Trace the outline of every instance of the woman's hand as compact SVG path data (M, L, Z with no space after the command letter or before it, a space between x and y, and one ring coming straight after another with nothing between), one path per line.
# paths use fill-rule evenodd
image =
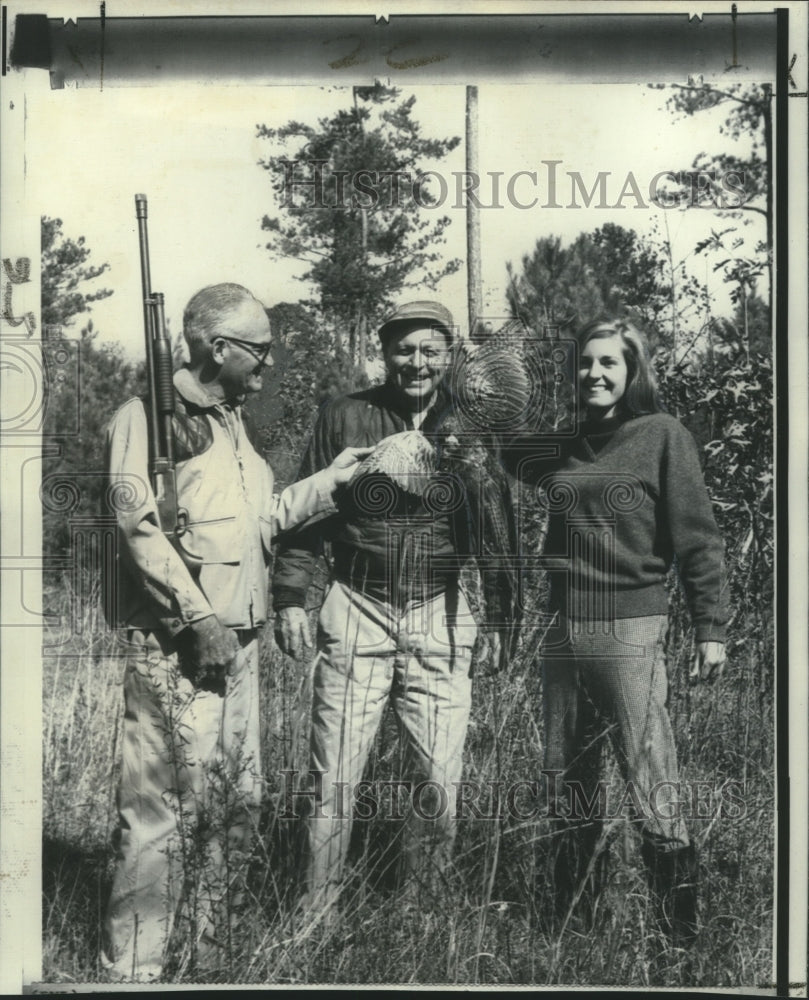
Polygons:
M338 454L327 469L333 476L335 487L347 483L355 472L357 464L369 455L375 449L372 447L348 447Z
M479 630L473 653L473 659L475 666L475 671L484 676L492 676L499 673L502 668L501 650L502 646L500 634L496 631L487 631Z
M704 681L712 681L723 672L726 659L725 645L721 642L713 641L704 641L696 644L694 660L690 675L690 679L695 682Z

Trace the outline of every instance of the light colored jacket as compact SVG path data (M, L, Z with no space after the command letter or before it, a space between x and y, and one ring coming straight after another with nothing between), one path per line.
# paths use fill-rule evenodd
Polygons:
M273 495L273 471L248 440L240 408L214 401L187 369L180 369L174 376L177 404L173 422L176 454L176 476L179 507L188 511L188 528L174 546L159 527L155 498L149 482L147 420L142 400L132 398L116 412L107 429L108 472L118 528L117 624L151 630L161 629L172 636L190 623L214 614L229 628L255 628L266 620L268 612L268 564L272 539L278 532L332 509L333 477L324 470Z

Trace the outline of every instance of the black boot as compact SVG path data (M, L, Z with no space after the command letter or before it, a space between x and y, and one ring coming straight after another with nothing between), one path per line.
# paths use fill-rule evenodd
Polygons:
M698 861L694 844L672 850L663 850L658 843L644 837L641 850L657 912L657 917L661 930L665 933L672 945L682 948L690 948L697 936Z
M561 930L569 913L573 925L584 931L591 930L595 921L598 903L606 877L608 857L608 851L606 845L596 854L602 827L601 821L594 820L586 822L561 823L558 828L552 866L551 882L553 890L553 916L552 929L556 934Z

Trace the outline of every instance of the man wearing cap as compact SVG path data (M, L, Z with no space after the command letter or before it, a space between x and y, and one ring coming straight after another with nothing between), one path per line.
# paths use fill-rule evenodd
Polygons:
M241 403L262 386L263 367L272 365L269 321L261 303L242 286L228 283L205 287L189 300L182 322L191 362L174 374L175 408L171 424L179 505L186 517L182 535L170 540L161 529L148 475L149 441L146 407L139 398L128 400L111 419L106 439L110 489L115 494L119 545L118 624L125 628L131 651L124 681L125 709L118 804L117 865L105 921L101 961L106 979L147 982L161 978L178 909L190 923L190 951L200 966L216 966L227 953L228 924L235 898L234 876L245 851L261 794L258 633L267 616L268 562L272 535L305 519L334 509L332 494L349 476L363 450L342 455L317 475L274 496L272 470L251 443Z
M322 542L331 543L331 579L320 610L313 690L310 768L315 773L313 803L306 820L305 903L314 907L334 900L343 879L356 789L386 706L392 704L403 746L401 785L411 801L400 803L404 815L402 869L412 886L437 887L449 861L455 832L455 784L461 777L462 754L470 707L470 664L477 631L458 578L458 566L469 549L462 510L386 489L360 491L358 481L330 520L291 535L279 549L274 569L273 588L277 641L285 652L299 657L312 651L305 602ZM453 318L440 302L417 301L403 304L379 329L387 377L385 383L329 401L321 410L299 474L304 477L325 466L342 447L374 445L397 432L418 429L429 439L438 432L453 404L442 383L453 343Z

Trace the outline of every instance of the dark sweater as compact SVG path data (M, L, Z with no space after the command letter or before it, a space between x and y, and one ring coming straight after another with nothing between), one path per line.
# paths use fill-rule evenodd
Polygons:
M510 463L521 479L542 485L550 519L543 559L551 577L551 606L577 619L606 620L668 613L665 579L675 557L698 641L724 641L729 609L722 540L717 528L692 437L676 419L663 413L582 426L578 439L564 446L556 459L523 445L509 454Z

